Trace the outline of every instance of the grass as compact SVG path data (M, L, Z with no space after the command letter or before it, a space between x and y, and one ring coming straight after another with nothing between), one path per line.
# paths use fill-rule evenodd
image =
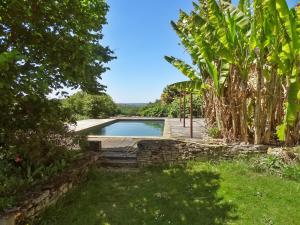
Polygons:
M270 174L256 173L250 169L249 163L245 161L224 161L216 164L205 162L190 162L187 166L183 167L150 168L137 172L115 172L98 169L91 173L88 181L69 194L44 213L39 220L34 222L35 225L83 225L87 224L92 225L101 224L105 225L180 224L196 225L239 224L247 225L260 224L290 224L300 224L300 182L288 180Z

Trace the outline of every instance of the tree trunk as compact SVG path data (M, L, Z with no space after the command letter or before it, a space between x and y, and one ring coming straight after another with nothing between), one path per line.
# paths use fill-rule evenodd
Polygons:
M277 77L276 71L274 68L271 73L271 77L267 90L269 90L268 98L267 102L268 102L267 106L266 119L266 124L264 134L264 143L266 144L270 144L271 135L273 130L274 118L275 118L274 113L275 115L276 110L274 106L276 106L276 99L277 81L278 78Z
M241 120L240 124L241 126L241 130L242 138L243 142L248 143L248 124L247 107L247 98L246 93L247 89L246 82L244 81L242 81L242 86L241 92L242 96L241 101L243 101L239 104L241 104Z
M255 105L254 124L255 131L254 136L254 143L257 144L261 144L261 129L260 125L261 107L261 91L262 85L261 87L262 79L262 70L261 65L256 65L258 66L257 71L257 79L256 96Z
M236 90L237 82L236 70L235 68L231 68L230 73L230 80L229 78L230 84L230 92L229 97L230 107L232 118L232 123L233 135L234 140L237 140L239 133L239 129L238 116L237 112L238 108L236 101L237 89Z
M220 112L221 108L220 101L216 95L215 98L215 104L216 102L215 106L216 120L217 126L219 130L222 130L222 126L221 121L222 117L221 119L221 114Z

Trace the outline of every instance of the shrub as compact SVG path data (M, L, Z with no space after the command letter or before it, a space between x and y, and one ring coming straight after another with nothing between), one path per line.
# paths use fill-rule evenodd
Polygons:
M284 177L295 180L299 180L300 182L300 165L288 165L286 166L282 169L282 173Z
M264 172L277 173L282 170L285 164L284 163L280 158L274 155L270 155L261 157L258 158L253 160L252 163L252 169L258 172Z
M176 97L172 103L170 103L168 110L168 116L172 118L176 118L180 117L180 99ZM193 98L193 116L196 117L201 117L202 115L202 111L203 101L201 96L199 95L194 95ZM186 114L188 114L190 113L189 108L190 104L190 100L187 96L186 101Z
M68 131L68 127L65 123L71 123L75 122L71 117L70 111L61 107L61 102L57 100L51 100L39 98L35 98L30 96L25 96L16 104L12 110L14 115L24 115L18 118L18 124L14 126L14 121L6 121L6 122L0 131L2 138L0 145L1 156L5 158L10 157L14 157L18 154L34 163L52 163L54 159L60 152L69 148L72 143L73 133Z
M263 156L258 158L254 158L251 162L251 168L256 172L268 172L266 173L274 174L291 179L300 181L300 167L299 163L296 163L288 164L283 161L283 159L275 155L269 155L267 156Z
M72 159L69 155L79 151L68 151L77 148L78 139L74 133L69 131L66 123L70 123L75 122L71 119L69 110L63 108L60 101L40 98L34 98L31 96L23 96L14 106L13 111L13 115L23 115L23 117L19 117L17 126L13 126L14 121L7 120L5 124L0 131L1 135L0 146L0 194L8 194L15 193L23 187L33 183L39 180L42 180L61 171L68 163Z
M180 99L175 97L171 103L165 103L161 100L157 100L156 102L152 103L150 103L144 107L140 110L140 115L142 116L157 117L165 117L176 118L180 117ZM193 102L193 116L196 117L201 117L202 115L202 97L198 95L194 95ZM186 109L186 115L190 113L189 110L190 100L187 96L186 101L186 106L185 111Z
M118 112L122 115L129 116L140 116L140 113L141 109L147 104L132 104L128 103L130 104L118 104L118 105L120 112Z
M208 135L213 138L221 138L222 136L220 129L217 128L219 127L213 126L215 127L210 127L208 130Z
M152 117L167 117L168 115L168 105L163 104L159 101L154 102L156 103L151 103L141 109L141 113L140 111L141 116Z
M38 184L52 176L58 174L64 170L69 164L73 160L78 156L78 151L64 151L57 155L55 161L49 164L41 163L34 163L26 158L19 155L11 154L10 157L2 157L0 161L0 210L14 206L16 200L16 196L20 193L29 188L30 186Z

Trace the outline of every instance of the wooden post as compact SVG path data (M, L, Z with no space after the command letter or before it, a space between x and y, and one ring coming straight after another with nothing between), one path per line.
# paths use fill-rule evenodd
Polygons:
M191 91L190 96L190 137L193 138L193 95Z
M186 117L185 113L186 109L185 111L186 102L186 99L185 92L183 92L183 127L186 127L185 122L185 117Z
M180 104L179 109L180 123L182 120L182 94L180 91Z

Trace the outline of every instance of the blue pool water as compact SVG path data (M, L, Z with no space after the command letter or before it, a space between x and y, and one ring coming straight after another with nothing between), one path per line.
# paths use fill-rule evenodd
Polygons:
M163 136L164 122L163 120L132 120L128 121L124 120L125 121L118 121L103 127L104 126L92 128L87 131L88 135L92 135L113 136Z

